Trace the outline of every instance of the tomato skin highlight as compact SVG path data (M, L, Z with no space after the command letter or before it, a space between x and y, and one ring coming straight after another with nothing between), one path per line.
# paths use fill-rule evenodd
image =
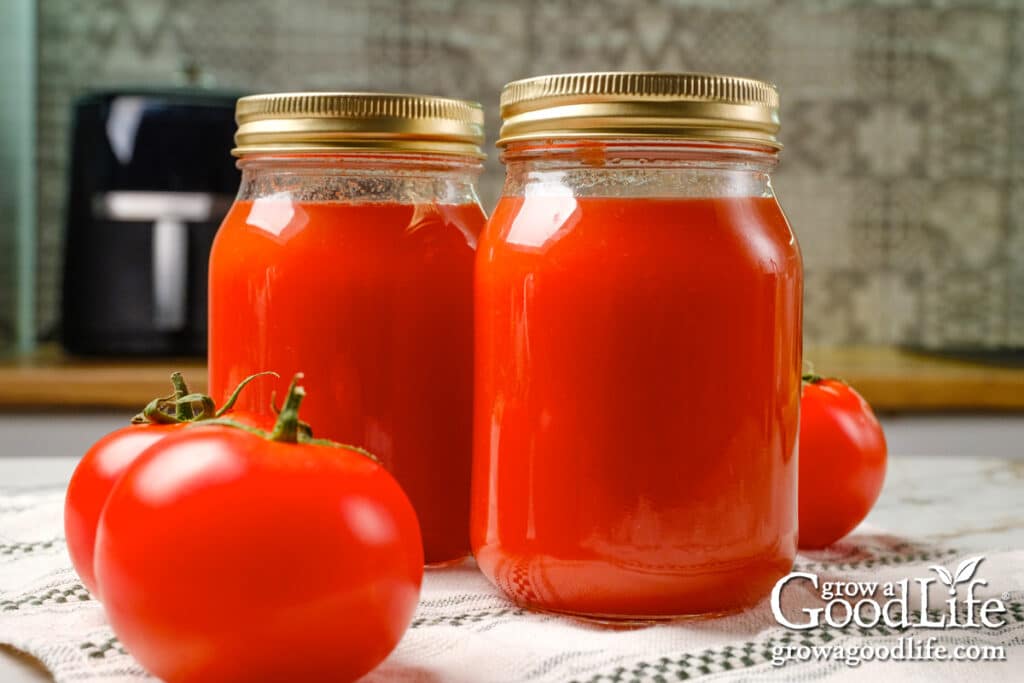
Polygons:
M78 463L71 478L65 499L64 514L65 537L72 563L82 582L92 595L98 597L93 564L96 535L101 512L112 488L130 464L151 445L183 427L183 423L168 425L134 425L115 430L95 443Z
M115 486L101 517L96 547L96 573L110 624L126 648L149 671L169 683L197 681L353 681L381 662L400 640L416 608L423 571L423 550L415 511L398 484L381 466L361 454L342 448L274 442L231 427L197 425L161 441L141 455Z
M87 451L74 470L65 496L64 517L65 538L72 564L86 588L97 599L101 599L95 577L94 564L94 552L100 515L112 489L128 467L148 448L162 439L187 427L190 423L168 424L135 424L114 431L101 438ZM229 417L244 424L260 427L267 427L273 425L274 417L244 411L227 413Z
M805 383L802 390L799 447L799 548L820 550L847 535L865 518L877 500L883 486L887 463L887 446L882 428L869 404L850 386L839 380L825 379Z

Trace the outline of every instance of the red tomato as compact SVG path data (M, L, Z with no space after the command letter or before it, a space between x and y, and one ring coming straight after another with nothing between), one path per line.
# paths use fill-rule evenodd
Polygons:
M93 568L93 555L100 514L113 486L132 462L151 445L183 427L185 423L168 425L134 425L117 430L107 435L94 444L77 465L70 482L66 495L64 511L64 524L68 550L74 567L86 588L94 595L98 595Z
M802 392L799 444L799 548L815 549L827 546L849 533L865 518L880 494L886 470L887 448L882 428L868 403L850 386L836 379L823 379L812 376L805 379Z
M197 681L352 681L372 669L394 648L411 620L418 599L424 560L417 517L407 497L387 471L366 455L347 448L319 445L283 429L279 420L274 439L232 427L198 425L174 434L148 449L118 481L102 514L96 547L96 572L108 618L122 644L153 674L170 683Z
M72 563L84 585L95 597L99 597L94 574L93 561L97 529L102 509L114 485L131 463L143 452L158 441L190 424L183 422L171 424L138 424L119 429L103 437L90 448L77 465L70 481L65 500L64 519L65 536ZM268 426L272 421L270 417L231 412L228 416L238 421L260 427Z
M101 512L113 486L132 462L151 445L190 424L191 418L183 415L180 422L134 424L117 430L103 437L90 448L77 465L70 481L65 500L64 515L65 536L72 564L85 586L95 597L99 597L93 568L96 534ZM256 427L266 427L273 424L273 417L246 412L232 411L226 414L233 419ZM185 397L189 392L178 372L171 378L176 387L178 398ZM254 375L239 385L236 394L250 381L259 375ZM161 401L170 404L171 398L154 401L150 406L155 406ZM166 419L180 419L165 412ZM227 402L228 408L233 405L235 396Z

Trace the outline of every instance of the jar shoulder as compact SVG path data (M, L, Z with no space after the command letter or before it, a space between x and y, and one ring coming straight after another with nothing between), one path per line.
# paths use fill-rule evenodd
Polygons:
M526 195L501 197L481 240L481 249L488 252L486 258L500 258L505 255L557 258L562 263L582 258L656 258L669 265L673 254L679 258L678 263L689 263L696 257L718 261L753 259L764 267L788 268L801 265L800 250L795 236L777 200L773 197L587 197Z
M429 202L303 201L271 196L253 200L237 199L221 224L214 242L212 256L215 260L230 254L243 258L246 252L276 253L279 249L335 252L342 250L354 257L369 258L374 251L424 247L443 248L447 243L457 250L467 247L474 248L487 217L478 202L452 203Z

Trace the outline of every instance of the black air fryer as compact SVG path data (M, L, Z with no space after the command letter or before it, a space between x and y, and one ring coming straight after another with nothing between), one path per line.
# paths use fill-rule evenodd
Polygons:
M84 97L75 105L65 249L63 293L63 344L68 351L79 354L130 355L200 355L205 353L207 321L207 266L212 239L237 190L240 177L230 153L233 144L235 96L191 91L135 92L100 93Z

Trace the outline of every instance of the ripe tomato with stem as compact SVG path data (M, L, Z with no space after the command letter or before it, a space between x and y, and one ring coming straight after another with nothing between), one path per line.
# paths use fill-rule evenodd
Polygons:
M96 548L96 573L108 619L125 648L150 672L169 683L200 681L353 681L377 665L395 646L409 624L418 601L424 558L418 522L411 503L392 476L365 451L314 438L299 420L298 409L305 392L294 380L271 433L224 419L191 426L158 442L137 459L115 486L102 513Z
M258 373L243 380L220 409L216 409L211 398L205 395L190 393L181 373L175 372L171 378L174 394L152 400L133 420L132 424L104 436L90 448L76 466L65 497L64 518L65 537L72 563L83 583L93 596L99 598L93 567L96 533L101 512L114 485L131 463L150 446L190 424L231 414L234 419L260 426L272 424L273 417L231 412L244 386L262 375L278 376L271 372Z

